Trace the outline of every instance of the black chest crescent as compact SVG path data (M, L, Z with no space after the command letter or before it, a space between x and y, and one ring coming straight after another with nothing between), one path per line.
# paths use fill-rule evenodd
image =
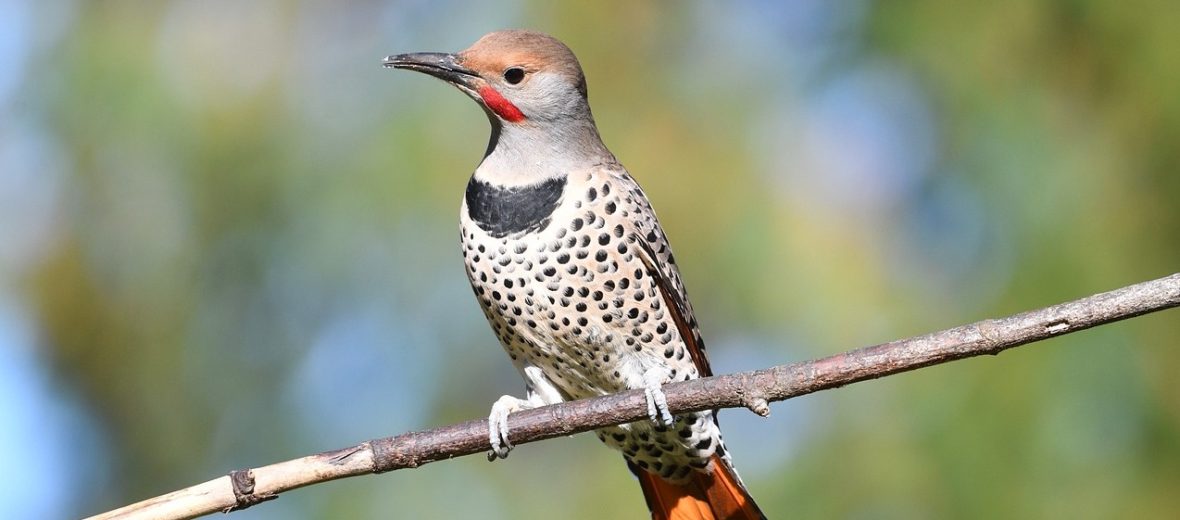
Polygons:
M492 237L499 238L522 232L536 232L546 228L553 212L559 205L568 179L563 176L532 185L511 187L497 187L472 178L467 187L465 196L469 218Z

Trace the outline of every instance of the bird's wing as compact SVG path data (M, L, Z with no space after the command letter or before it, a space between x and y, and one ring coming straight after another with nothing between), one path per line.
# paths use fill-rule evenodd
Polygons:
M658 262L658 254L649 239L633 234L632 239L640 248L640 258L643 262L647 271L655 280L664 304L668 310L687 349L701 377L708 377L712 375L711 369L693 312L685 296L682 283L676 283L680 277L673 278ZM663 249L667 252L666 257L672 259L672 255L666 244L666 239L657 227L648 237L657 237L657 242L663 242Z
M621 171L619 175L628 187L636 204L633 208L634 212L630 217L629 242L638 246L638 256L643 263L647 272L654 278L664 305L668 310L701 378L711 376L712 372L705 352L705 348L693 310L689 301L669 243L647 198L640 187L628 173Z

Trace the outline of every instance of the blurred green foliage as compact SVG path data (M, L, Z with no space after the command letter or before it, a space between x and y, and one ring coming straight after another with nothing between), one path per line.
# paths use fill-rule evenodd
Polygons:
M1164 1L1125 3L1095 1L698 3L635 2L474 4L273 2L86 2L30 6L35 45L10 111L47 141L60 167L51 243L8 287L34 316L40 356L65 397L83 403L106 457L65 499L72 515L93 513L248 467L483 415L496 397L522 388L469 295L456 246L458 198L487 141L485 116L467 99L436 81L379 68L381 55L398 52L461 49L489 30L520 25L554 33L576 50L588 75L592 105L607 144L646 187L674 244L718 372L760 368L1046 305L1175 272L1180 264L1180 54L1180 10ZM1180 507L1179 321L1173 311L1025 347L996 358L964 361L778 404L767 421L723 413L738 468L771 518L1171 518ZM643 499L619 457L581 436L522 447L507 460L490 465L476 457L303 489L234 516L259 518L318 517L641 518Z

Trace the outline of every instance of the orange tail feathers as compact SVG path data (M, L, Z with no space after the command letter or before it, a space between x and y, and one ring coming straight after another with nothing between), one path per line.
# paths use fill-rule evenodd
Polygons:
M653 520L765 520L765 516L737 478L731 466L715 454L712 459L713 470L709 473L693 472L689 481L682 483L671 483L652 473L632 467L639 480Z

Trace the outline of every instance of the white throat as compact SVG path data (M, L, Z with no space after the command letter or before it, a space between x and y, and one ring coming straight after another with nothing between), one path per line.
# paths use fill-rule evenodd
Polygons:
M493 120L493 130L487 153L474 174L475 178L494 185L505 186L531 185L578 171L583 171L597 165L615 163L614 157L601 141L592 118L588 117L579 121L568 120L557 122L536 123L528 121L504 124Z

